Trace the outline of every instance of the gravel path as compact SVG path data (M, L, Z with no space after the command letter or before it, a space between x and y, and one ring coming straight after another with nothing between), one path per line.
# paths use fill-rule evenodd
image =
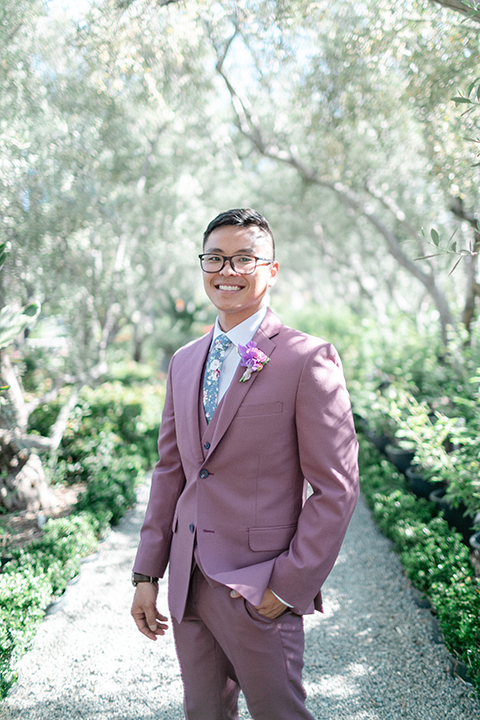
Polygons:
M305 618L307 644L304 680L309 695L308 707L317 720L479 720L480 706L468 685L448 674L448 657L444 646L436 641L430 612L416 606L400 565L387 540L377 531L363 502L359 504L337 563L324 589L326 613ZM181 682L171 633L153 643L138 633L128 613L133 591L129 578L148 491L147 485L140 488L138 505L109 536L95 559L83 565L78 582L69 586L62 600L50 611L39 629L32 650L19 662L19 681L2 705L1 720L137 720L174 720L183 718ZM159 610L166 609L166 585L161 583ZM247 720L250 716L242 704L240 717Z

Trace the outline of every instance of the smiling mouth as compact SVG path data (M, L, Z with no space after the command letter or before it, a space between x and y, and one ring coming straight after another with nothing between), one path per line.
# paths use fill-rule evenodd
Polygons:
M216 288L223 291L227 291L231 292L241 290L243 286L233 285L219 284L215 286L217 287Z

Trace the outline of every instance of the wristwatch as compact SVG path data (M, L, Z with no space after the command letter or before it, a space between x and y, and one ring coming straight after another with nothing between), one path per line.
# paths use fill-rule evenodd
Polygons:
M154 583L158 583L158 578L156 577L146 575L138 573L132 572L131 580L134 587L137 587L138 584L143 582Z

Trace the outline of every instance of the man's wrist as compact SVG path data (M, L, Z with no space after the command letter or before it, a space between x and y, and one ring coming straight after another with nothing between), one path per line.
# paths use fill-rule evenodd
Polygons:
M270 588L271 591L275 597L287 607L289 608L293 608L293 605L284 601L281 597Z
M152 583L158 583L158 578L156 577L146 575L138 573L132 572L131 580L134 587L137 587L138 584L143 582Z

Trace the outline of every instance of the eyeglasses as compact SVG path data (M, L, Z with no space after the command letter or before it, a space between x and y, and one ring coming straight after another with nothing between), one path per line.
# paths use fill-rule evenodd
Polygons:
M202 270L207 273L216 273L221 271L227 262L229 262L233 271L238 274L250 274L254 272L259 262L262 264L271 264L273 260L255 256L239 254L232 256L226 256L214 253L205 253L198 256L201 264Z

